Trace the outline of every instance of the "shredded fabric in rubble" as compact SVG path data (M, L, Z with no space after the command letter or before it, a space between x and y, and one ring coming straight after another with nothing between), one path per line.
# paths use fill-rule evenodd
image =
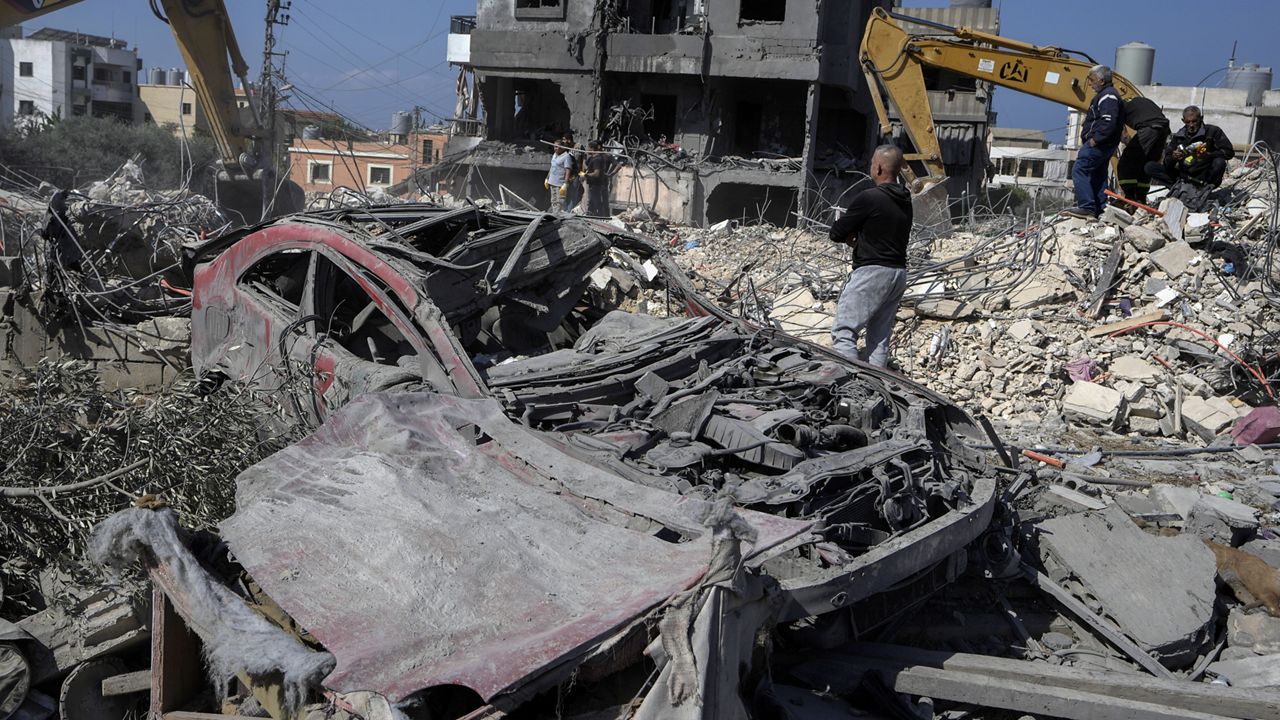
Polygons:
M186 594L187 607L194 616L186 618L203 642L210 675L215 681L243 672L255 677L263 677L275 672L283 674L286 711L291 713L301 707L310 690L319 687L321 680L334 669L334 657L326 652L315 652L250 608L245 602L216 580L201 566L179 537L177 515L171 511L130 508L101 521L90 540L88 554L93 561L120 574L137 563L161 562Z

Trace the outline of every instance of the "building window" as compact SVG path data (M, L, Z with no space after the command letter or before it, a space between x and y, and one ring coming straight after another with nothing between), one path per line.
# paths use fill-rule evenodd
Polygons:
M84 65L73 65L72 70L72 79L75 80L82 81L86 80L86 69Z
M741 0L740 11L740 21L769 22L783 22L785 18L785 0Z
M374 165L368 165L368 184L371 186L389 186L392 182L392 166Z
M424 139L422 142L422 147L421 162L432 162L434 159L434 141L430 139Z
M652 112L652 118L645 121L645 129L651 140L657 142L674 142L676 130L677 106L677 99L676 95L656 94L641 94L641 107L646 110Z
M110 80L110 72L104 68L94 68L93 79L95 83L104 83Z
M328 162L308 161L308 172L309 182L315 184L329 184L332 182L331 175L331 168L332 164Z
M182 115L187 116L192 115L193 107L191 103L187 103L183 102L181 107L181 111Z
M131 71L122 71L122 80L123 84L127 85L131 84L132 76Z
M35 113L34 101L23 100L19 102L19 115L34 115Z
M563 20L565 16L565 0L515 0L515 17L519 19Z
M19 62L19 75L22 77L33 77L33 64L30 62Z

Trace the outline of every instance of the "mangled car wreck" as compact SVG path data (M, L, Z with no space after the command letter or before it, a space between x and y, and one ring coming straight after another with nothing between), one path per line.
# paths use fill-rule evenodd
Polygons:
M699 294L659 248L614 226L575 218L405 205L295 216L189 247L195 277L192 362L223 393L245 384L284 395L288 421L316 427L308 438L247 470L237 481L237 512L220 526L230 558L195 558L170 513L139 508L122 513L100 529L94 552L117 565L142 556L156 584L152 711L267 711L279 718L341 712L368 718L400 711L411 717L748 717L781 702L769 679L769 646L861 636L921 601L965 570L971 544L989 528L996 501L995 471L962 440L981 431L958 407L900 377L845 360L813 345L729 317ZM197 681L200 645L210 660L212 691Z

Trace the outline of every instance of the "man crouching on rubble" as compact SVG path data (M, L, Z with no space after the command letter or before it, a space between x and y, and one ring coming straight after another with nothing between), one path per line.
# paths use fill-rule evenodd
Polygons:
M841 293L832 332L833 348L842 355L882 367L887 365L890 339L899 302L906 288L906 254L913 216L910 190L896 182L904 161L902 150L890 144L876 148L872 159L870 175L876 186L857 195L841 218L833 224L829 235L832 241L851 245L854 249L853 269ZM859 355L857 348L857 335L865 328L865 350Z

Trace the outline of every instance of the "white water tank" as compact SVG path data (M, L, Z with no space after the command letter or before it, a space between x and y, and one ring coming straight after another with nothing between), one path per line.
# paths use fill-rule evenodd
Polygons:
M1261 106L1264 92L1271 89L1273 77L1271 67L1261 67L1257 64L1246 64L1229 68L1224 81L1224 88L1247 90L1248 94L1246 104L1250 106Z
M1127 79L1135 85L1148 85L1152 84L1155 54L1155 48L1142 42L1131 42L1117 48L1115 55L1114 71Z
M150 69L148 73L148 82L152 85L166 85L166 77L164 68L155 67Z
M173 86L182 86L185 81L183 69L173 68L168 70L166 78L166 84Z
M393 113L390 132L392 135L403 136L407 137L410 133L412 126L412 116L410 112L398 111Z
M321 136L321 128L316 125L308 125L303 127L303 139L308 140L318 140Z

